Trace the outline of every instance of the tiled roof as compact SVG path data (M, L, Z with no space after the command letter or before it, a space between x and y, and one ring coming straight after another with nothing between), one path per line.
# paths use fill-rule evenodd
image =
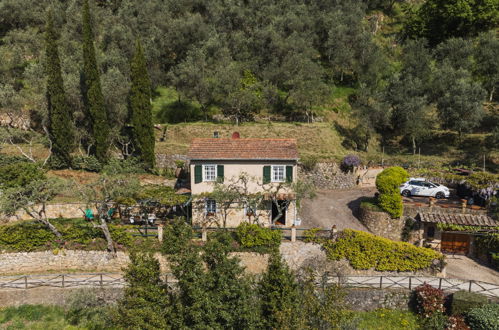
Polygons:
M190 148L187 155L189 159L194 160L285 160L298 160L297 144L295 139L268 139L246 138L195 138L191 143Z
M418 219L423 222L433 223L454 224L472 226L483 226L494 227L499 226L499 222L490 217L486 215L478 214L440 213L418 213Z

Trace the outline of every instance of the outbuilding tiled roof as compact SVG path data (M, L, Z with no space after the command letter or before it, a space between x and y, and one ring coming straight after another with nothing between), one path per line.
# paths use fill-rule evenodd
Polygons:
M190 148L187 155L190 160L298 160L298 155L297 145L295 139L268 139L246 138L195 138L191 143Z
M495 227L499 226L499 222L488 216L483 214L479 214L439 213L426 213L420 212L417 217L421 222L434 223L452 224L472 226L480 226Z

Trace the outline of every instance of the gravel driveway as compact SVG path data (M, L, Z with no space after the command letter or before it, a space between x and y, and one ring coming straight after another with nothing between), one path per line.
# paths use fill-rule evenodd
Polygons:
M357 219L356 215L362 198L367 197L372 197L377 190L374 188L353 188L355 189L335 190L323 190L317 191L315 198L303 200L301 205L300 216L302 220L301 227L306 228L317 227L326 229L330 229L335 224L338 230L342 230L347 228L368 231L362 223Z
M446 268L446 277L452 278L456 278L468 280L473 280L496 284L499 284L499 272L487 267L480 264L474 260L465 256L459 255L447 255L446 258L447 265Z

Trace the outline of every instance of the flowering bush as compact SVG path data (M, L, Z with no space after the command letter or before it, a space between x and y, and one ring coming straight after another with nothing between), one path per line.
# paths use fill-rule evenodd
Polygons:
M419 286L414 290L416 301L416 307L417 311L422 317L427 318L431 318L435 313L444 313L444 294L442 290L435 288L430 285L425 283L425 284Z
M470 328L466 323L463 316L453 316L449 317L446 328L446 330L470 330Z
M355 155L346 155L342 161L341 166L341 168L345 171L349 171L358 166L361 164L361 161L359 157Z

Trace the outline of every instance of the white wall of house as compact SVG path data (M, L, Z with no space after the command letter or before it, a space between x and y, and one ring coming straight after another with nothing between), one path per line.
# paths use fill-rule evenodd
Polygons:
M224 183L229 183L232 181L237 181L238 177L243 173L246 173L249 177L254 179L248 186L249 193L254 193L262 191L261 185L263 181L263 167L276 165L293 166L293 181L296 182L297 178L297 165L295 161L229 161L225 160L215 161L208 160L204 161L191 161L190 166L190 173L191 191L194 196L202 193L211 192L214 186L215 181L204 181L199 183L195 183L195 177L194 169L195 165L224 165ZM276 185L279 183L271 183L268 185ZM203 178L204 176L204 168L203 170Z
M296 161L271 161L251 160L245 161L238 160L230 161L226 160L214 161L209 160L203 161L196 160L190 162L190 173L191 191L193 196L211 192L215 185L215 181L205 181L205 169L202 167L203 177L203 181L198 183L195 180L195 165L215 165L215 169L219 165L224 165L224 184L231 184L237 181L241 174L245 173L250 179L247 188L249 193L263 192L262 186L264 166L271 166L271 181L273 177L273 166L284 166L284 182L286 178L285 170L286 166L292 166L293 182L296 182L298 173ZM264 226L270 226L272 223L272 203L269 199L262 209L257 210L258 217L248 217L244 205L235 205L229 211L227 217L224 217L217 205L217 214L207 215L204 199L196 199L193 201L192 220L194 225L199 225L236 227L243 222L257 222ZM295 201L291 201L286 211L284 226L289 227L293 225L296 218L296 205ZM279 185L279 182L271 182L263 186L266 188ZM293 193L288 189L282 189L279 193ZM214 173L216 178L218 173Z

